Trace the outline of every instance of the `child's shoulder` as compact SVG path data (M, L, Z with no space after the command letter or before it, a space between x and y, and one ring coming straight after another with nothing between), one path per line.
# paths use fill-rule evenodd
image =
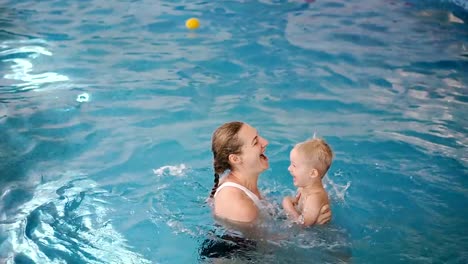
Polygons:
M322 206L329 203L328 194L324 189L323 190L319 190L315 192L306 194L307 193L302 194L301 197L305 203L318 206Z

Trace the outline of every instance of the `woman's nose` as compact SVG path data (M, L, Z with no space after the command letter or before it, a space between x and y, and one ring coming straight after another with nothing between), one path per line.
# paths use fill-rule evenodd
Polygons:
M262 147L266 147L269 143L268 140L264 139L266 138L260 137L262 142L262 144L261 142Z

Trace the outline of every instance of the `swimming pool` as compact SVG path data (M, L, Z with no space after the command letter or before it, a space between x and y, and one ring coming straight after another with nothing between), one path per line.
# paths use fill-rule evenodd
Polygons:
M293 193L292 181L287 171L289 151L293 144L316 134L330 143L337 155L326 180L334 215L332 223L327 227L302 230L289 227L276 215L268 225L274 236L261 242L258 247L233 257L239 261L266 263L340 263L466 263L468 259L468 200L467 157L468 9L465 1L396 1L391 0L277 1L67 1L4 1L0 10L0 171L0 263L191 263L204 262L200 255L205 241L220 232L205 201L212 186L210 139L212 131L224 121L243 120L255 126L270 143L267 152L272 167L260 177L260 186L275 212L283 195ZM190 17L200 18L201 28L189 32L183 24Z

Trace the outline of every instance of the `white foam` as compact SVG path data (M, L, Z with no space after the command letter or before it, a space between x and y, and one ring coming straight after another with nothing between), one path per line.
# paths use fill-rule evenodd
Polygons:
M163 166L157 169L153 169L153 173L158 176L162 176L167 174L171 176L185 176L188 169L188 168L185 164L181 164L179 165L171 166L169 165Z
M86 93L79 94L77 97L76 101L81 103L82 102L88 102L90 98L89 94L85 92Z

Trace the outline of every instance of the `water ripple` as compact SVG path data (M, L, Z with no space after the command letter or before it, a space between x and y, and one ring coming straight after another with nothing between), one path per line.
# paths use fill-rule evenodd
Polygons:
M270 142L267 151L272 167L262 175L260 182L266 196L273 204L273 223L268 227L285 235L265 242L264 251L245 253L257 262L290 262L293 254L300 263L312 258L332 263L349 261L352 249L352 261L365 263L384 258L391 262L462 262L467 258L462 230L466 223L468 119L465 115L467 101L467 17L460 0L425 1L362 0L304 1L297 0L158 2L147 0L109 2L95 0L86 2L66 1L7 1L0 11L0 168L3 174L0 180L0 261L49 263L58 262L142 262L189 263L198 259L200 243L219 231L205 202L213 181L210 135L223 122L236 119L251 122ZM294 189L287 170L289 151L296 142L309 138L314 134L325 138L333 147L335 159L326 179L334 216L332 225L323 229L295 230L282 218L277 201ZM196 31L188 31L183 24L188 17L199 17L202 26ZM83 92L90 96L86 103L75 100ZM85 172L64 174L54 168Z
M108 221L109 203L104 201L109 197L103 190L97 189L95 183L79 177L77 173L69 172L62 176L59 181L53 181L40 184L33 192L32 196L28 198L29 201L19 206L14 218L9 217L7 223L3 212L1 220L3 231L11 235L7 240L2 242L1 248L7 249L7 255L2 254L0 258L9 263L14 263L18 261L27 261L35 263L52 262L58 258L70 262L107 263L108 261L123 263L151 263L138 255L128 250L124 237L112 228L112 223ZM6 191L2 197L0 205L5 205L6 196L18 196L17 191ZM69 180L70 176L76 179Z

